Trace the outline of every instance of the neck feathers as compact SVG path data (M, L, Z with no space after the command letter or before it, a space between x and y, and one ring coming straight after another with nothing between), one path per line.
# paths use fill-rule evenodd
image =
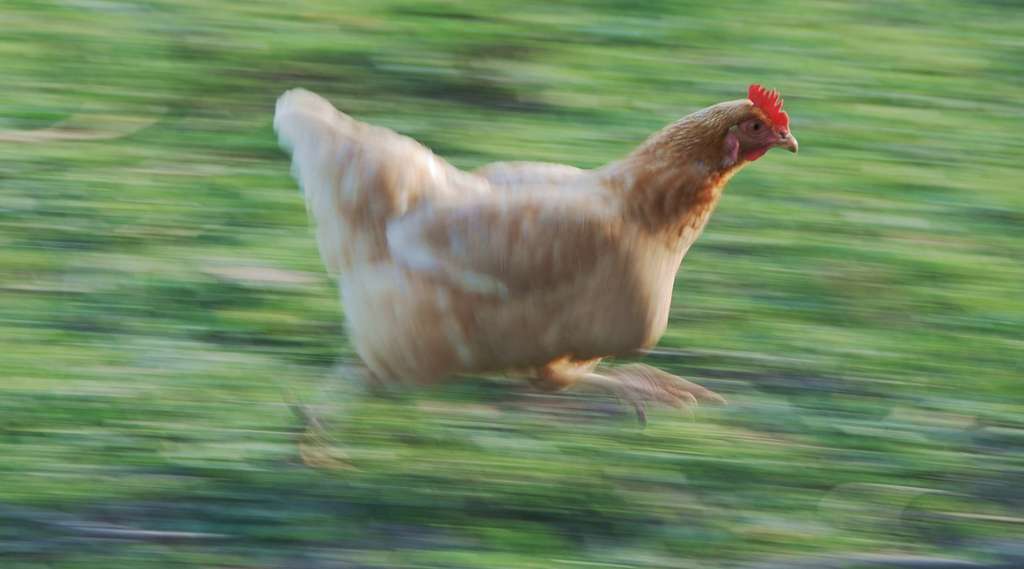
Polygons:
M691 241L700 233L719 199L723 188L740 165L726 161L725 136L729 128L738 122L751 106L747 100L718 104L689 115L656 133L624 160L610 166L607 171L607 184L622 193L626 203L626 215L652 232L664 235L670 242Z

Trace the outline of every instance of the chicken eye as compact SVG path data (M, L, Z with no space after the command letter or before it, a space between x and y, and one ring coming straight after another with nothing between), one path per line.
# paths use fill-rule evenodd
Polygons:
M754 124L753 122L752 128L754 131L758 131L761 127L761 125L759 122L755 122Z

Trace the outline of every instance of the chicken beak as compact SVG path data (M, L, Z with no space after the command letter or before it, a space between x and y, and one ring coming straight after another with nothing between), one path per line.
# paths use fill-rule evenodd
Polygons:
M776 145L784 148L795 154L798 152L798 141L792 134L787 132L782 135L780 139L776 144Z

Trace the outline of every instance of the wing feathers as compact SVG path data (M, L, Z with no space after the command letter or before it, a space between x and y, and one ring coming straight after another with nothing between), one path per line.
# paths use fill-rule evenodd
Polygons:
M512 190L541 186L557 189L572 186L583 179L586 171L576 167L561 164L537 162L513 162L497 162L488 164L474 171L474 173L485 178L494 186Z
M552 196L507 194L489 196L486 200L454 206L424 209L392 221L388 228L389 249L394 259L409 270L436 276L467 292L508 297L542 289L554 289L584 277L603 255L611 253L616 244L616 230L618 226L610 216L576 200L563 199L551 200Z

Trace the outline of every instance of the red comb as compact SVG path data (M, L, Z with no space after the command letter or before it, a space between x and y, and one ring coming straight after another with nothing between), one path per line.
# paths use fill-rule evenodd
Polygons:
M748 97L757 108L761 110L776 128L788 131L789 119L788 114L782 110L783 105L783 101L778 92L774 90L767 90L763 86L756 84L751 84L748 90Z

